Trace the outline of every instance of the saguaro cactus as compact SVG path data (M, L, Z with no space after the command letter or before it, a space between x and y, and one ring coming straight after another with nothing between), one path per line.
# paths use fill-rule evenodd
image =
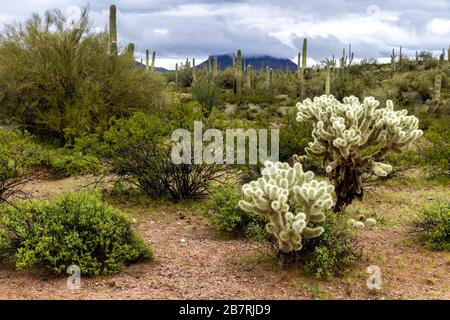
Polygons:
M326 218L323 210L332 207L333 203L331 195L334 189L332 185L315 180L313 172L304 172L300 163L295 163L293 168L286 163L266 161L262 172L262 177L243 186L244 200L239 201L239 205L245 212L252 212L263 217L267 221L266 228L267 232L274 235L278 242L279 251L286 253L301 250L302 246L302 238L308 239L318 237L324 232L324 228L320 225Z
M155 69L155 56L156 54L154 50L152 53L151 68L151 72L154 73Z
M135 45L134 43L129 43L127 47L127 53L130 57L131 61L134 61L134 57Z
M109 9L109 33L110 53L112 55L117 55L118 51L117 38L117 34L116 13L116 7L115 5L111 5Z
M240 104L242 100L242 56L240 48L237 52L236 70L235 75L236 73L236 99L238 104Z
M393 76L396 70L396 63L397 53L396 55L395 50L393 47L390 57L391 60L390 61L391 75Z
M196 75L196 69L195 58L193 58L192 61L192 77L194 84L197 80Z
M253 68L251 64L249 64L247 68L247 85L248 89L252 92L253 88Z
M312 134L313 140L305 150L308 155L321 157L325 168L336 189L337 201L334 211L338 212L346 205L350 204L354 198L363 198L362 176L374 174L378 176L385 176L392 170L392 166L382 162L387 153L392 152L401 153L403 148L421 136L423 132L418 129L418 119L414 116L407 116L407 110L395 111L391 100L387 100L385 108L378 108L379 102L372 97L365 98L362 105L355 96L345 97L342 104L331 95L323 96L312 99L306 99L301 103L297 103L298 112L297 121L309 121L313 123L313 129Z
M217 76L219 71L218 68L218 57L216 56L214 57L213 68L213 80L215 80Z
M148 71L149 69L149 51L150 50L146 49L146 63L145 70Z
M326 95L330 95L331 85L331 68L332 67L328 66L326 68L326 76L325 89L325 93Z
M307 40L305 37L303 41L302 52L302 56L301 54L302 59L302 63L300 75L300 97L303 98L305 97L305 74L307 66Z

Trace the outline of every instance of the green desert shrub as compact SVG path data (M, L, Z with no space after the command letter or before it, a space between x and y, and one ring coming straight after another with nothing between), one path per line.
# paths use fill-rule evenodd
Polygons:
M417 231L423 233L425 241L425 247L432 250L450 250L450 200L445 200L425 205L420 209L418 215L412 223L413 228Z
M424 138L430 143L420 151L424 158L426 166L425 169L428 175L432 177L440 176L446 178L450 178L450 129L449 131L450 116L446 115L442 115L433 121L424 133Z
M130 221L123 213L102 201L99 194L95 193L64 194L51 200L18 201L12 205L5 205L1 207L0 216L0 259L15 258L16 267L20 269L32 266L44 266L56 273L64 273L69 265L75 264L79 266L82 274L94 276L112 274L120 271L128 264L152 257L152 248L134 232Z
M35 145L30 134L25 132L0 130L0 203L7 200L11 196L21 193L21 188L25 182L29 180L33 176L30 172Z
M107 129L111 117L128 116L139 110L154 112L160 108L162 85L157 76L152 77L143 70L135 67L128 54L121 53L117 56L109 55L109 37L107 32L96 33L91 30L88 12L85 8L78 19L72 22L59 11L47 11L44 16L34 15L24 23L6 25L0 36L0 113L8 119L32 132L61 138L66 137L70 139L78 136L83 132L94 132Z
M329 210L326 214L326 219L323 224L325 231L320 237L308 239L305 239L303 247L299 254L299 259L304 266L306 271L312 274L317 278L328 279L335 275L340 275L361 256L361 251L357 243L357 235L354 230L350 229L346 222L346 218L342 215L337 215Z
M98 158L94 155L85 153L70 147L59 148L49 145L41 145L34 154L33 161L33 167L45 168L53 172L65 177L92 174L98 174L102 172L103 168Z
M238 203L242 196L239 191L232 187L221 187L215 189L211 195L208 204L208 208L209 216L215 225L218 232L222 234L237 237L245 237L253 239L263 239L268 238L264 228L265 223L260 217L255 214L246 212L239 207Z

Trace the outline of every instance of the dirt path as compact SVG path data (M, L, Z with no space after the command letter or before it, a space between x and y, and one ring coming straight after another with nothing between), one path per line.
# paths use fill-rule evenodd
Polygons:
M54 277L44 270L15 271L13 265L0 266L0 299L307 299L316 298L349 299L450 299L450 254L426 251L417 244L410 241L411 237L405 227L380 226L373 230L364 230L361 240L365 247L365 253L361 262L350 271L348 276L327 281L318 281L306 275L298 268L286 270L281 268L263 243L222 239L215 234L213 229L203 217L179 206L156 204L141 206L129 204L118 204L120 208L137 220L136 229L155 248L154 260L130 266L121 273L112 277L92 278L82 278L81 290L72 291L67 288L65 276ZM66 191L81 182L72 178L59 181L44 181L31 187L37 190L35 196L49 196L48 190ZM380 265L382 275L382 290L374 295L366 287L366 267L372 264Z

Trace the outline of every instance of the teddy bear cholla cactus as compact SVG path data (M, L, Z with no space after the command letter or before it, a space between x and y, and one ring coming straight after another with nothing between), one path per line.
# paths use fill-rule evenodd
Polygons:
M378 176L386 176L392 169L391 165L381 162L386 154L391 151L400 153L404 147L420 137L423 132L418 129L418 118L406 115L408 110L394 111L392 100L387 100L385 108L378 108L379 102L372 97L365 98L362 104L355 96L346 97L340 102L331 95L324 95L313 100L307 99L297 105L298 110L297 121L311 121L313 125L312 136L313 140L306 149L307 154L322 157L326 171L331 177L332 181L335 186L338 199L334 211L338 211L344 206L350 203L355 198L362 198L363 194L361 183L361 175L373 173Z
M267 220L266 230L277 238L280 251L286 253L300 250L302 246L302 238L312 238L320 236L324 231L323 226L316 226L326 219L322 209L333 207L332 193L335 187L326 183L315 180L313 172L304 172L300 163L295 163L293 167L286 163L266 161L262 170L262 177L243 186L244 200L239 201L239 205L244 211L257 213Z

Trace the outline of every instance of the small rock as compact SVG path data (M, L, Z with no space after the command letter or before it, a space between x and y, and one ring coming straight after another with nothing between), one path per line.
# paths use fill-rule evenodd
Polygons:
M426 284L429 285L434 285L435 283L434 279L430 278L429 277L426 281Z
M183 237L180 241L181 243L185 243L186 241Z

